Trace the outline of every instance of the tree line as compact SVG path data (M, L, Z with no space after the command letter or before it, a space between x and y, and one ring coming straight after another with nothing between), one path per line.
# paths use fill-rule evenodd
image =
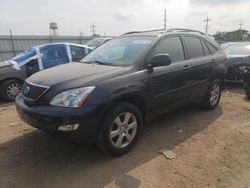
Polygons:
M219 32L221 31L215 32L217 33L212 36L216 39L214 40L221 41L228 41L232 42L239 41L250 41L250 34L248 30L235 30L237 31L225 32Z

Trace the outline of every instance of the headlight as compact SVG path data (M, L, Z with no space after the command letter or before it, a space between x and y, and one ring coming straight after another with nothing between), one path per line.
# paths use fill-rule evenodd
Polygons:
M88 96L95 88L95 86L88 86L90 87L85 87L81 88L73 89L65 91L57 95L51 100L50 105L64 107L71 107L75 108L77 107L81 107L84 101Z

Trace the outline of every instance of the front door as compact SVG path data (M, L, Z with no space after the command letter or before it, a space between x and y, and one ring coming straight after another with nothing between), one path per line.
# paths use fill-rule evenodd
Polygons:
M36 59L34 59L25 64L24 66L27 77L28 77L37 72L40 71L37 57Z
M159 67L155 67L150 73L149 77L150 89L152 97L152 109L156 109L160 111L165 110L172 107L186 104L187 101L192 97L189 92L186 92L188 86L192 84L192 76L189 71L191 65L185 58L185 54L182 40L181 40L180 36L172 36L161 40L158 44L153 50L150 56L152 57L157 54L167 54L171 57L172 63L168 66Z

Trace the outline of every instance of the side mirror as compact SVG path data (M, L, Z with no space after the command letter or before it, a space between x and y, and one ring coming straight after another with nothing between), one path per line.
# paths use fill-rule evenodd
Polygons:
M154 56L153 56L151 60L151 67L167 66L171 64L171 59L169 55L167 54L158 54Z

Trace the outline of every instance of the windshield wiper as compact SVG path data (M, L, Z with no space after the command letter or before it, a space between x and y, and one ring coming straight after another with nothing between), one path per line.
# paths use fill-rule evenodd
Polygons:
M102 65L115 66L115 64L104 62L96 60L97 61L83 62L82 63L92 64L93 63Z
M96 60L98 61L94 61L91 63L96 63L102 65L108 65L106 64L110 65L112 64L100 61Z

